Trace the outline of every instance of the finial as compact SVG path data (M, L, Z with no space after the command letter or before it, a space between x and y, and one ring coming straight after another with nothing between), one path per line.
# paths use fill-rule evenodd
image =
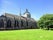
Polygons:
M28 12L28 9L26 9L26 12Z

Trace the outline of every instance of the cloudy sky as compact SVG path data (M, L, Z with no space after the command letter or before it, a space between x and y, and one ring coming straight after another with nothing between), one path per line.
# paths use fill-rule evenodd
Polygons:
M39 20L39 19L42 15L47 13L48 15L48 13L53 14L53 0L0 0L0 15L1 15L6 12L12 14L19 15L20 11L20 7L21 9L21 13L23 14L24 13L26 8L28 9L31 14L32 18L36 19L34 20Z

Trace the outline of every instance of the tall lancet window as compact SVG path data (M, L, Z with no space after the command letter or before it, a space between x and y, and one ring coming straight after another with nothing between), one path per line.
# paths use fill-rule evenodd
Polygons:
M4 27L4 22L2 18L0 21L0 28L3 27Z
M23 27L23 21L21 19L21 27Z
M11 20L8 20L7 23L7 28L11 28Z
M19 27L19 22L17 20L17 27Z
M19 23L16 19L15 22L15 27L19 27Z
M16 26L16 19L15 21L15 28Z
M27 27L28 25L28 21L26 21Z

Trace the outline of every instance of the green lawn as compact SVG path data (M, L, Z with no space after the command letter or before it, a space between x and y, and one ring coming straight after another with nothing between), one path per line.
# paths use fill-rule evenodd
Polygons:
M32 29L28 30L14 30L8 31L10 30L6 31L0 31L0 40L53 40L53 31L49 30L45 30L37 29Z

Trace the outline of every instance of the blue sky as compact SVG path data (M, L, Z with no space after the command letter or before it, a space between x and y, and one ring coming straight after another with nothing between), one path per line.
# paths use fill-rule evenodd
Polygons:
M40 17L44 14L48 13L53 14L53 0L0 0L0 15L6 12L12 14L19 15L20 11L20 7L21 9L21 13L23 14L24 13L26 8L28 9L31 14L32 18L36 19L34 20L39 20Z

